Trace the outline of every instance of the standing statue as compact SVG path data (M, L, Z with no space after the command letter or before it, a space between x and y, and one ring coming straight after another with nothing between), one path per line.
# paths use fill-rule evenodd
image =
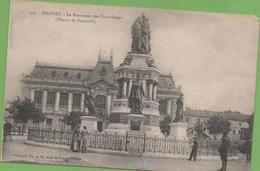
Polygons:
M131 90L130 95L128 99L128 106L131 110L130 113L133 114L142 114L142 107L143 109L142 103L143 95L145 98L145 93L142 86L141 82L138 78L133 84Z
M183 122L183 117L184 119L183 114L183 95L181 94L177 100L176 103L177 106L175 120L174 118L173 123L179 122Z
M95 115L96 112L95 107L95 95L93 89L90 87L88 87L86 92L85 94L84 107L87 107L88 111L88 115L92 115L91 116Z
M145 54L149 54L151 50L150 41L150 31L149 20L145 15L141 15L143 16L140 16L136 19L131 28L132 39L132 43L131 48L132 52L137 53Z

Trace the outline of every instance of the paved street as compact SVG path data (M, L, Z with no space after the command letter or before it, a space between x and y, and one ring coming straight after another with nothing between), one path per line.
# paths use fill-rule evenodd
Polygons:
M190 162L185 160L177 159L169 159L149 158L145 158L125 156L111 155L107 154L87 153L74 153L68 150L64 149L56 149L44 147L41 147L24 144L24 138L14 138L12 142L4 143L3 156L3 160L21 161L58 164L75 165L79 165L99 167L127 168L134 168L144 170L177 171L216 171L220 167L221 163L220 161L204 161ZM227 171L249 171L249 164L244 161L229 161Z

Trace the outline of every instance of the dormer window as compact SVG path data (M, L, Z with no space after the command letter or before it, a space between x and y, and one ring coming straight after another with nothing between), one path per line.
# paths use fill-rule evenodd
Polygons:
M105 76L106 74L106 69L103 67L100 72L101 77L102 76Z
M65 78L68 78L68 72L65 72L64 75Z
M56 71L52 71L52 77L55 77L56 75Z
M81 73L78 73L77 75L77 79L81 79Z

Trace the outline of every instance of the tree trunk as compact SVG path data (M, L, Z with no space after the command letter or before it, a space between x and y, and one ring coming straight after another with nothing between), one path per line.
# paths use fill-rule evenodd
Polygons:
M23 122L22 125L22 137L24 134L25 122Z

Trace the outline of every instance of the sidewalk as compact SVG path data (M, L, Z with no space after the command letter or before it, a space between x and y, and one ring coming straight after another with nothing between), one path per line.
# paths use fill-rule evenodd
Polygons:
M144 158L150 158L169 159L185 159L185 160L190 156L186 155L177 154L161 153L153 153L145 152L147 153L143 153L142 156ZM125 156L129 156L129 153L124 151L115 151L99 149L88 149L88 152L94 153L105 154L116 155ZM38 143L30 141L26 141L25 143L29 145L37 146L41 147L45 147L57 149L64 149L69 150L69 147L67 146L54 144L50 144ZM197 160L212 160L214 161L219 160L219 156L199 156L198 155ZM230 160L239 160L239 156L231 156L227 158Z
M191 161L187 161L186 158L171 158L147 157L137 157L125 155L117 155L106 153L91 153L93 152L85 153L71 152L68 147L63 149L59 148L52 148L44 146L35 145L31 145L25 144L20 137L18 141L15 137L12 142L4 143L3 154L3 160L21 162L26 162L41 163L50 164L71 165L97 167L123 168L128 169L152 170L167 171L215 171L219 168L221 164L220 160L199 160L196 162ZM228 171L249 171L250 167L249 163L239 160L240 161L235 160L231 161L229 159L228 164Z

